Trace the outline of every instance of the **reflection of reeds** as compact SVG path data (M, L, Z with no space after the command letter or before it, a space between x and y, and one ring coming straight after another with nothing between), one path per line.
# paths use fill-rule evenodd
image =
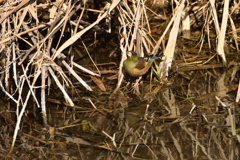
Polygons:
M231 127L232 135L235 136L236 136L236 130L235 126L236 128L235 119L235 108L231 106L230 107L226 106L216 95L216 98L222 106L228 110L228 114ZM231 108L233 110L233 114L231 110Z

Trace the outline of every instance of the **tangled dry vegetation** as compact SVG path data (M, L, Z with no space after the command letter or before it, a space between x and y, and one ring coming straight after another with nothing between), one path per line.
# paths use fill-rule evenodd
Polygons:
M164 63L160 63L156 72L158 76L164 79L169 76L176 50L176 45L180 32L185 39L190 39L190 27L196 25L196 21L201 21L202 25L201 32L198 45L195 53L200 53L204 43L208 43L209 48L216 45L216 53L206 61L193 66L186 63L182 66L178 66L180 73L188 69L194 70L203 68L222 67L228 65L225 53L228 46L225 40L226 34L233 37L234 50L238 52L238 41L237 30L232 16L238 12L240 3L231 3L229 6L229 0L224 1L216 4L214 0L204 1L186 1L186 0L166 2L159 0L150 1L138 0L114 0L101 2L101 7L95 8L99 2L92 0L74 0L38 1L22 0L24 1L4 0L0 2L0 10L1 16L0 21L1 27L0 42L1 64L1 76L0 83L1 89L16 107L17 121L13 138L12 148L16 139L22 117L31 97L33 97L35 104L42 109L44 122L46 125L46 91L50 91L52 85L56 85L62 93L67 103L74 107L74 103L65 89L66 87L73 86L73 79L76 79L87 90L92 91L92 89L81 77L76 70L79 69L85 74L89 74L96 84L103 90L105 90L100 78L102 71L100 71L92 58L84 41L83 36L86 39L88 32L112 34L112 28L117 26L111 26L113 20L117 22L118 34L121 57L119 61L118 81L114 92L118 92L123 80L122 65L128 50L134 50L141 56L155 54L162 52L164 55ZM87 53L91 63L95 65L95 70L79 65L74 59L80 54L73 47L77 42L81 44L83 50ZM204 64L210 61L217 54L220 56L223 63L216 64L216 66L204 66ZM161 14L155 12L156 8L161 8L165 5L172 9L171 13L161 12ZM156 23L149 23L153 20L165 21L164 27L156 27ZM216 40L217 44L211 44L212 37ZM90 13L96 15L89 18ZM227 25L231 31L227 32ZM146 3L154 9L147 7ZM221 17L221 23L219 23L219 17ZM27 89L26 93L22 92Z

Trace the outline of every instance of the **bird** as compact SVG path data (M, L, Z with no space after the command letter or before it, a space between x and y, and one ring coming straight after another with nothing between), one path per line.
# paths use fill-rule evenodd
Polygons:
M123 62L123 66L125 73L126 73L130 76L134 78L138 78L142 76L147 73L149 69L152 65L156 58L161 58L165 55L151 55L148 57L139 57L136 52L132 51L128 51L127 54L127 59Z

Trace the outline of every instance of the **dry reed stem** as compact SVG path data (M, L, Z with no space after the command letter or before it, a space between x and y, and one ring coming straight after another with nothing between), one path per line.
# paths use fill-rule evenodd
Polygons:
M19 36L23 35L29 32L33 32L32 31L40 29L46 27L48 23L46 24L42 24L38 26L25 31L10 37L6 38L1 41L0 40L0 45L5 43L9 41L18 36Z
M233 36L237 51L239 51L238 43L238 39L237 41L238 37L236 29L234 22L229 14L229 18L231 25L233 31L232 32Z
M53 60L66 48L70 45L71 45L77 40L86 32L90 29L97 24L108 15L108 13L112 11L118 4L121 1L119 0L115 0L111 5L109 9L109 11L107 11L99 18L93 23L89 26L79 32L66 41L53 55L52 58Z
M215 6L215 0L210 0L210 2L212 10L214 23L216 31L217 36L219 36L220 31L219 24L218 20L217 13Z
M20 9L22 7L29 2L31 1L29 0L23 0L19 5L12 10L6 13L0 20L0 24L9 16L13 13Z
M17 119L16 127L15 128L14 132L13 139L12 143L11 148L8 154L12 154L11 153L13 150L15 143L18 132L19 128L20 130L20 125L21 119L23 115L23 114L25 111L26 105L27 107L27 102L29 99L31 92L29 91L26 98L25 102Z
M106 135L106 136L110 138L113 143L113 145L116 149L117 147L117 145L115 141L115 135L114 133L112 138L108 133L107 133L104 131L101 132Z
M188 13L184 11L182 15L183 20L182 21L182 28L183 36L187 38L190 38L190 17Z
M24 76L29 87L29 91L30 91L34 99L35 100L38 107L39 109L40 107L40 106L37 99L33 90L33 85L30 84L29 77L27 75L27 70L29 69L25 69L22 64L21 67L22 65L23 75ZM34 78L37 78L35 76L37 75L35 75Z
M92 91L91 87L83 80L82 79L82 78L77 75L79 74L76 74L76 73L67 63L64 59L65 59L65 55L61 54L60 53L58 57L62 63L74 77L87 89L90 91Z
M46 80L45 82L46 78L46 66L43 66L41 72L42 79L41 88L41 104L42 114L44 127L47 127L47 121L46 106L46 102L45 98L46 100L45 92Z
M83 110L87 112L92 111L88 108L86 108L74 105L75 106L72 106L68 103L56 100L57 99L46 99L46 101L56 104L59 104L57 105L63 104L63 105L71 107L77 109Z
M207 24L207 28L206 26L208 38L209 49L211 49L210 35L210 31L209 24L208 22ZM210 16L209 17L207 20L209 23ZM210 13L208 11L206 16Z
M170 33L169 39L167 44L166 49L164 52L164 55L163 60L165 60L166 58L167 68L166 66L164 73L165 71L168 77L168 74L171 67L172 62L174 54L176 43L177 38L179 29L180 21L183 9L184 9L184 6L185 0L183 0L180 5L181 6L177 7L177 10L175 14L176 16L176 18L174 18L174 23L172 29Z
M154 54L155 55L160 47L161 44L165 37L171 26L174 21L176 16L178 15L176 14L175 13L169 22L161 37L159 39L153 49L152 54Z
M21 65L29 55L31 52L32 51L37 47L39 52L39 50L40 50L45 43L47 39L51 37L55 32L56 34L57 29L58 31L63 24L64 20L63 18L53 29L54 30L50 30L52 31L48 33L48 35L39 42L37 43L27 51L27 52L19 63L19 65ZM37 51L36 54L38 54ZM40 48L39 46L40 44Z
M65 30L66 25L68 20L70 17L69 15L71 10L70 11L71 5L71 0L69 0L67 10L66 8L66 13L63 19L64 19L63 27L62 28L60 37L56 46L56 50L57 49L62 37Z
M2 81L0 81L0 87L1 87L3 92L11 99L16 103L18 103L16 99L10 94L6 91L2 83Z
M81 38L80 38L83 45L90 59L97 70L99 74L99 78L101 75L101 73L97 66L93 60L85 44L82 40Z
M9 152L10 155L14 147L16 139L18 132L18 131L20 128L20 124L23 114L25 111L25 109L28 103L28 101L30 97L32 90L31 92L31 88L35 85L35 83L38 78L40 74L39 72L36 76L35 74L35 76L32 83L30 87L30 90L29 90L24 103L22 104L22 108L20 113L18 117L17 116L17 121L16 126L14 131L13 140L10 151ZM27 80L27 77L25 77L23 78Z
M58 86L60 90L61 90L64 95L64 96L68 102L71 106L74 106L74 104L71 99L66 92L64 88L61 83L60 83L58 79L51 68L49 67L47 67L49 72Z
M25 7L23 13L22 14L20 13L19 12L20 20L17 26L17 27L14 32L14 33L18 33L20 28L21 27L25 17L26 17L26 15L29 10L30 5L27 5L27 7Z
M218 37L217 52L222 58L225 65L227 62L226 57L224 51L225 33L226 34L227 23L229 11L229 0L225 0L224 3L224 7L222 19L220 34Z
M91 71L86 68L85 68L78 64L74 62L73 61L73 65L83 71L93 76L97 76L100 77L100 74L95 73ZM101 74L102 74L102 73L101 72Z
M240 79L239 81L238 90L237 91L236 100L235 101L237 105L239 104L240 94ZM0 85L1 85L1 84L0 83Z
M203 31L205 27L206 25L207 27L206 26L207 30L208 35L207 33L208 36L209 48L211 48L210 42L209 38L210 40L209 35L209 20L211 16L209 16L209 19L205 18L204 25L203 25L201 33L202 33L201 36L201 37L198 44L196 45L200 44L200 47L198 52L201 52L204 42L205 36L205 34L203 34ZM210 12L207 12L205 17L208 17L208 13Z
M37 9L38 5L37 7L37 1L35 1L35 3L30 4L29 9L28 11L35 20L37 25L39 25L39 21L37 13Z
M140 0L138 2L138 4L137 9L135 13L134 18L133 18L130 30L131 30L131 29L133 25L134 22L134 25L133 32L131 36L132 36L131 39L129 46L127 46L129 51L134 50L133 48L134 44L134 40L135 41L137 36L137 32L139 28L139 21L141 17L142 11L142 7L140 5ZM143 53L137 53L142 57L143 57ZM129 31L128 36L129 37L131 32L132 31Z

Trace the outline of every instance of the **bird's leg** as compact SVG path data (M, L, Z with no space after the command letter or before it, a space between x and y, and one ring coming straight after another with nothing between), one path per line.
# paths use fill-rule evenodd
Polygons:
M137 82L135 83L133 83L133 88L132 86L133 90L134 95L135 93L140 99L141 97L140 96L141 94L139 90L139 83L141 79L141 77L135 81Z
M137 87L139 83L142 78L143 77L141 77L137 79L135 83L133 83L133 88L136 88Z
M137 84L136 88L133 88L133 93L136 94L141 100L141 95L140 97L141 94L139 90L139 86Z

